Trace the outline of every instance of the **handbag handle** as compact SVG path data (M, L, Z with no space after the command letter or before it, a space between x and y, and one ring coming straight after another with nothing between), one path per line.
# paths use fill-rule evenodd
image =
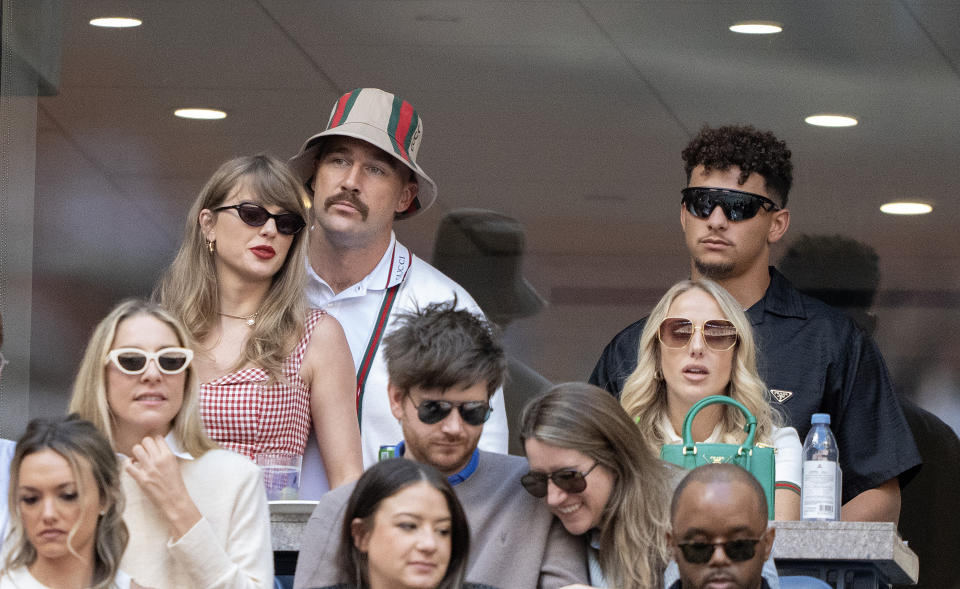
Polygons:
M745 415L747 421L744 431L748 434L746 439L741 445L739 453L750 452L753 446L756 433L757 419L743 404L726 395L713 395L704 398L694 404L687 412L683 423L682 432L684 448L682 453L695 452L695 444L692 433L692 424L699 411L710 405L721 403L732 405L737 408Z

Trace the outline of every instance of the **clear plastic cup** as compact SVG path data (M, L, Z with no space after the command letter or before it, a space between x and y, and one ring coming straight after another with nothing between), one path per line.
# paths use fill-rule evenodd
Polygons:
M257 453L256 462L263 474L268 500L272 501L279 500L294 500L298 498L300 483L300 476L302 461L302 455L288 453L273 452L269 453Z

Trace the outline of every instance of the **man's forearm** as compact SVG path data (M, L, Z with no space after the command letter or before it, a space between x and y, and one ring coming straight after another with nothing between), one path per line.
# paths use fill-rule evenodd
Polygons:
M898 480L894 478L887 481L875 488L867 490L859 494L842 506L842 519L846 521L881 521L898 523L900 512L901 498Z

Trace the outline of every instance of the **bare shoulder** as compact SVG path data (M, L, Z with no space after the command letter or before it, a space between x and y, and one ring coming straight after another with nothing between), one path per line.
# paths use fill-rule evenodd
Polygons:
M306 352L304 363L305 372L301 373L306 381L312 380L310 374L318 370L329 370L331 362L340 364L349 368L350 373L353 374L353 360L345 334L339 322L331 315L324 312L314 327Z
M338 320L328 313L318 310L311 311L320 315L315 326L314 326L311 340L320 339L332 339L345 338L343 329Z

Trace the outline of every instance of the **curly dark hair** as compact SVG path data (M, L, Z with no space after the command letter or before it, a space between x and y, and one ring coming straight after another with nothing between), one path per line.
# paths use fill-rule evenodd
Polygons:
M792 182L792 173L791 152L783 141L779 140L770 131L760 131L749 125L733 125L714 128L705 125L682 152L688 182L696 165L703 165L707 170L714 169L723 171L737 165L741 171L738 181L742 185L752 172L763 176L768 192L779 198L781 207L786 207Z

